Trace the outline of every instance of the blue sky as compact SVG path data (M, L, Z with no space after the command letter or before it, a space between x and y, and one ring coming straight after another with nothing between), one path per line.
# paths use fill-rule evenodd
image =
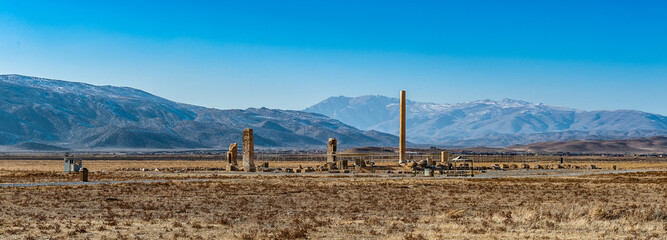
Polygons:
M1 0L0 5L0 73L13 73L103 85L131 86L175 101L223 109L255 107L302 109L331 96L355 96L375 94L397 97L399 90L406 89L411 100L441 103L452 103L485 99L511 98L588 110L634 109L667 115L667 2L657 1L334 1L26 1Z

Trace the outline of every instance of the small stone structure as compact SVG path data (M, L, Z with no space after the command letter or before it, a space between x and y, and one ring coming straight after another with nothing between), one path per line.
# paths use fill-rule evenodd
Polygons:
M343 170L341 169L346 169L348 168L347 164L348 166L348 161L346 160L341 160L337 162L337 168Z
M84 182L88 182L88 170L87 168L83 168L81 171L81 181Z
M238 150L237 143L233 143L229 145L229 150L227 153L227 168L226 166L227 171L235 171L238 169L238 165L237 160Z
M64 172L79 172L82 167L82 159L80 158L68 157L64 157Z
M365 161L362 159L355 159L355 169L360 170L358 169L365 168L366 166Z
M330 138L328 139L327 152L327 162L331 162L332 163L336 162L336 155L335 155L337 151L337 140L334 138Z
M454 175L461 176L469 176L474 177L474 173L473 160L463 158L463 157L459 156L455 158L450 160L451 163L453 163L453 168L457 171ZM471 170L469 175L462 171L459 171L460 167L462 169L467 169ZM457 163L459 164L457 167ZM502 164L505 165L507 164Z
M246 172L255 172L256 170L254 162L254 143L253 130L248 128L243 131L243 170Z
M425 168L424 171L424 176L428 177L432 177L434 176L434 172L433 170L429 168Z
M431 158L427 158L426 161L426 166L430 167L434 165L432 160Z

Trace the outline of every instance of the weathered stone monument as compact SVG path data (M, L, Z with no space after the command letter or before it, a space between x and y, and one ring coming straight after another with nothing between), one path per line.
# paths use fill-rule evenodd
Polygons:
M347 169L348 168L347 164L348 166L348 161L346 160L339 160L337 163L337 168L343 170L343 169Z
M256 170L254 162L254 143L253 130L251 129L245 129L243 132L243 168L245 172L255 172Z
M238 170L238 166L237 159L238 150L237 143L232 143L231 145L230 143L229 149L227 153L227 168L226 166L227 171L234 171Z
M441 151L441 162L443 165L447 163L449 159L448 158L448 152L446 151Z
M328 139L327 152L327 162L331 162L332 163L336 162L336 155L335 155L337 151L337 140L334 138L330 138Z
M81 168L81 178L82 182L88 182L88 172L89 172L87 168L83 168L82 170Z
M406 92L407 91L403 90L400 93L400 118L399 123L400 121L399 136L400 141L399 148L399 164L401 164L407 161L405 154L406 154Z
M360 169L366 167L365 161L362 159L355 159L355 169L359 170Z

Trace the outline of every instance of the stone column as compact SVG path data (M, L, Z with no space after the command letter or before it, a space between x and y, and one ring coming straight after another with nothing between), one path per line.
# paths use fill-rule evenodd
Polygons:
M328 163L332 163L336 162L336 157L335 155L337 151L337 140L334 138L330 138L328 139L327 152L327 161Z
M237 170L237 166L238 166L237 160L238 150L237 143L232 143L231 145L230 143L229 149L227 153L227 171L232 171Z
M88 182L88 174L89 172L87 168L83 168L81 172L81 176L82 182Z
M402 90L400 93L400 117L399 121L400 125L399 132L399 137L400 141L399 148L399 164L403 163L407 161L406 156L406 101L406 91Z
M245 129L243 132L243 168L245 172L254 172L256 171L254 161L254 143L253 130L251 129Z
M448 162L448 152L446 151L442 151L441 154L441 163L444 164Z

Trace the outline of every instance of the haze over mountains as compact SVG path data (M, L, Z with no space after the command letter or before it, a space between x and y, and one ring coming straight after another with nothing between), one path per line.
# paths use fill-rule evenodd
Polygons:
M462 147L478 146L501 147L517 144L525 144L549 141L562 141L588 139L599 140L637 138L667 135L667 117L661 115L631 110L599 111L585 111L509 99L504 99L499 101L487 100L453 104L441 104L407 101L407 123L408 141L415 143ZM356 97L331 97L303 111L323 114L364 130L375 130L398 135L398 99L375 95Z
M10 145L25 149L35 148L58 149L50 146L78 149L100 148L105 149L181 149L204 148L226 149L233 142L241 143L242 129L254 128L256 147L325 148L329 137L337 138L341 147L373 145L391 145L398 141L397 137L374 131L362 131L338 121L319 114L294 111L259 108L251 108L244 110L220 110L178 103L161 98L140 90L124 87L102 86L16 75L0 75L0 145ZM221 101L238 101L235 99L221 99Z

